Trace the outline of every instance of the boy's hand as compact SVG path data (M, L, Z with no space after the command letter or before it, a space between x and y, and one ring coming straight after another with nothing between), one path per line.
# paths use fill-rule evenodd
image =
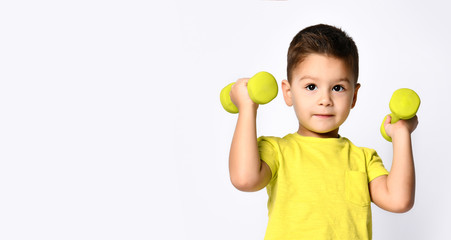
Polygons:
M240 112L243 109L249 108L256 111L259 105L252 101L249 95L247 88L247 84L249 80L249 78L241 78L233 85L230 92L230 96L233 103L236 105Z
M410 135L416 128L418 124L418 119L416 115L412 118L407 120L400 120L393 124L391 124L391 117L392 116L388 115L384 123L385 130L388 136L392 138L396 135L397 132L402 131L406 131L406 129Z

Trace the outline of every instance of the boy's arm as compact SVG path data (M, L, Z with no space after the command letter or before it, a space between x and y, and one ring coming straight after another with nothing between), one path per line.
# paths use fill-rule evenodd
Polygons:
M256 119L258 104L255 104L249 97L246 86L248 79L239 79L232 87L232 89L230 93L232 101L239 109L239 113L236 127L231 146L229 161L229 167L231 182L236 188L242 191L257 191L265 187L269 182L271 178L271 172L269 166L260 159L257 142L256 125Z
M392 139L393 147L393 158L391 170L388 176L384 175L376 178L369 183L370 192L372 200L375 204L385 210L397 213L401 213L409 211L414 206L415 190L415 174L413 156L411 142L411 134L415 129L418 123L416 115L414 118L407 120L401 120L394 124L390 124L391 117L388 117L384 125L387 133Z

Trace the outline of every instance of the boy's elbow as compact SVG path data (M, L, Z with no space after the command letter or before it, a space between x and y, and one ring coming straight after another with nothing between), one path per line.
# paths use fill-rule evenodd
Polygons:
M414 204L414 199L406 199L402 201L399 201L395 204L394 205L392 210L391 211L391 212L398 213L405 213L409 211L413 208Z
M413 199L411 200L406 201L403 205L402 204L400 209L402 213L408 212L409 211L413 208L414 204L414 200Z
M256 181L254 181L248 178L231 178L232 185L237 189L244 192L254 192L260 190L258 187L258 184L256 184Z
M235 188L241 191L246 192L252 192L256 191L253 187L253 186L248 184L242 183L232 183Z

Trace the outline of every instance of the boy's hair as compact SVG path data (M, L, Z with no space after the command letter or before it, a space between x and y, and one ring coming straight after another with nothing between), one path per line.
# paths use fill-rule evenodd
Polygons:
M287 61L287 74L288 80L291 84L292 73L299 63L300 63L310 54L316 53L317 54L323 54L338 58L344 61L354 78L354 82L357 83L359 70L358 51L355 43L351 37L347 35L347 33L336 27L323 24L311 26L300 31L293 39L288 50Z

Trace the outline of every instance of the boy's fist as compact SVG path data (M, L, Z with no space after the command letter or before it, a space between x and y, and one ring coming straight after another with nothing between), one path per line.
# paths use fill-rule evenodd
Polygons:
M247 86L248 84L249 78L240 78L242 79L238 79L236 83L231 86L230 96L232 103L239 109L237 110L242 109L247 107L251 107L252 109L256 109L258 108L258 104L254 102L253 102L249 95Z
M405 120L400 120L394 123L391 123L392 117L389 115L387 115L384 121L384 126L385 132L391 140L395 134L398 132L402 131L406 131L410 134L415 130L418 124L418 118L416 115L413 117L409 119Z

